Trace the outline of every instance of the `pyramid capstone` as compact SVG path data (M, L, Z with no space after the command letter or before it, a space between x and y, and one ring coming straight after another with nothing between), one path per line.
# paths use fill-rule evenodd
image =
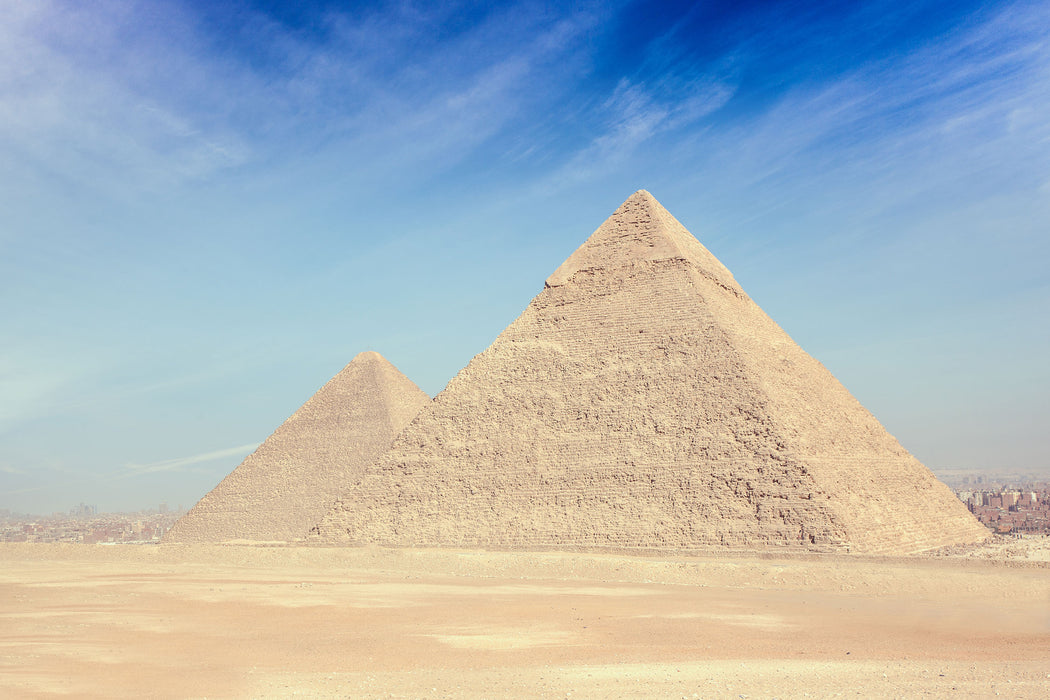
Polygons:
M377 352L365 352L358 355L287 420L215 488L203 497L164 537L164 542L218 542L234 540L291 541L305 537L310 526L322 517L348 483L354 480L362 469L390 446L391 441L431 399Z
M646 191L636 192L547 279L544 289L488 349L475 357L394 441L390 450L364 470L312 531L312 538L335 543L511 549L532 548L690 551L726 547L905 553L985 539L989 534L933 474L903 448L823 366L805 352L745 294L728 270Z

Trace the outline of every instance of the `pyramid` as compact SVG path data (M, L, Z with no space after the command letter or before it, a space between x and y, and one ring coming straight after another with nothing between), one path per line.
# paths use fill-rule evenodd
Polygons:
M164 538L164 542L216 542L233 540L290 541L303 537L359 471L390 446L391 441L431 399L377 352L362 352L292 415L276 431L170 529Z
M904 449L820 363L806 353L744 293L729 271L646 191L636 192L548 278L544 289L487 350L475 357L394 441L391 450L367 468L312 531L313 538L338 543L514 549L693 551L727 547L906 553L986 539L988 533L932 473Z

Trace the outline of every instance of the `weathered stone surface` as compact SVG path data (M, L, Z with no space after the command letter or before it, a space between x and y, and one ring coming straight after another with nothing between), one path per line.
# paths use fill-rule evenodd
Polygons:
M364 471L313 530L314 538L338 543L492 548L637 549L693 550L714 547L785 547L877 553L904 553L987 538L987 532L942 483L909 454L820 363L807 354L743 292L728 270L645 190L631 196L547 281L546 287L486 351L477 356L393 442L392 449Z
M390 446L391 441L431 399L377 352L362 352L314 395L166 534L166 542L215 542L243 539L261 541L289 541L302 538L362 469Z

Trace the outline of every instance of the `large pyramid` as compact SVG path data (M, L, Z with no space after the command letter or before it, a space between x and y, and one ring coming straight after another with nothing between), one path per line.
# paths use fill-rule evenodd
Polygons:
M378 353L365 352L357 356L289 418L239 466L172 527L163 540L167 542L214 542L241 539L261 541L290 541L304 537L311 525L319 520L350 481L389 446L393 439L431 399Z
M745 294L728 270L646 191L631 196L547 281L545 288L489 348L474 359L393 443L392 449L364 472L313 530L314 537L334 542L426 546L689 551L725 546L755 548L776 546L875 553L904 553L985 539L988 533L933 474L905 450L821 364L807 354Z

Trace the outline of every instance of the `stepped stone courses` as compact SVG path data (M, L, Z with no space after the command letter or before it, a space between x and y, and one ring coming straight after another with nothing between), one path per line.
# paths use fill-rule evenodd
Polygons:
M822 365L799 348L742 290L728 270L648 193L641 190L628 199L547 281L545 288L487 350L474 358L395 440L390 451L365 469L312 532L315 539L337 543L491 548L638 549L693 550L714 547L786 547L876 553L905 553L988 538L988 533L934 475L904 449Z
M378 353L365 352L358 355L284 423L165 535L166 542L217 542L241 539L260 541L290 541L303 538L312 524L319 520L350 481L390 445L391 441L431 399Z

